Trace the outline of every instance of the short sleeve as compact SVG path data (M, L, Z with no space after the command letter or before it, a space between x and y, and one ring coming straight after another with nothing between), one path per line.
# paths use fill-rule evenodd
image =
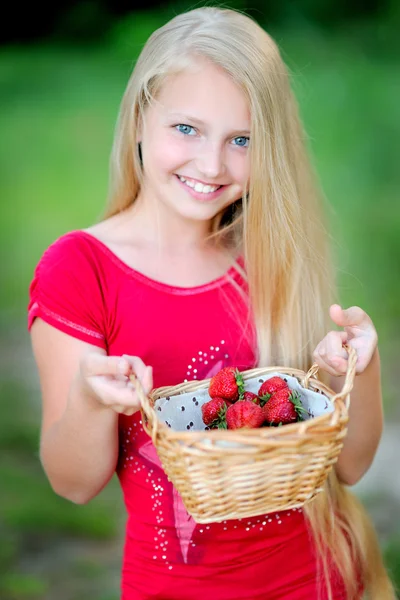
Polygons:
M48 247L37 264L29 289L28 318L28 330L30 330L35 318L39 317L47 323L61 331L81 340L97 346L106 349L105 319L105 304L101 280L101 272L88 244L84 243L77 233L72 232L61 237Z

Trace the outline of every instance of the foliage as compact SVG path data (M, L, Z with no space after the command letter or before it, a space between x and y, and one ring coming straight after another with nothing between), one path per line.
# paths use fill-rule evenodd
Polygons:
M397 360L400 348L399 307L400 206L397 200L400 178L397 162L400 127L398 96L400 57L392 50L392 25L385 22L346 23L335 30L322 32L306 19L287 19L286 28L269 30L279 44L289 68L309 138L313 159L329 204L328 213L339 267L340 298L344 305L360 304L372 315L380 335L386 406L395 409ZM85 227L101 217L107 194L108 162L118 105L133 63L150 32L165 21L165 11L132 15L109 30L107 44L87 48L45 45L0 50L0 76L2 83L0 122L3 143L0 150L2 211L0 249L4 257L0 290L1 330L7 340L13 331L25 328L28 288L35 266L46 246L68 230ZM31 376L22 372L19 379L3 376L1 393L3 404L0 422L0 451L6 459L1 466L2 493L0 497L0 595L6 599L45 598L46 590L55 590L61 600L60 582L82 577L102 581L95 566L89 562L61 565L50 582L41 572L24 568L40 550L39 533L47 548L77 543L81 549L95 539L98 549L119 540L123 506L115 480L90 506L75 506L54 495L45 479L38 458L39 388L32 389ZM400 550L397 537L387 543L386 557L400 586ZM75 581L81 597L113 598L114 590L103 586L81 589ZM75 598L72 588L64 590L68 600ZM108 566L108 557L100 556L97 563ZM20 357L10 355L15 371ZM118 555L114 566L118 573Z

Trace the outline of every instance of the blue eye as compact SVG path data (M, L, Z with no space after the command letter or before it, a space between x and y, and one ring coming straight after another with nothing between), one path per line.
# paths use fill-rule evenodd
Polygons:
M240 140L241 143L235 144L236 145L242 147L248 147L250 139L250 138L242 136L235 138L235 141Z
M175 129L184 135L186 135L191 136L196 135L196 131L194 127L184 124L178 124L174 126ZM245 136L239 136L235 138L234 137L234 141L239 143L235 143L234 145L241 147L248 147L249 145L250 138Z
M188 132L191 130L195 131L193 127L188 125L183 124L179 124L174 127L177 129L177 130L185 135L193 135Z

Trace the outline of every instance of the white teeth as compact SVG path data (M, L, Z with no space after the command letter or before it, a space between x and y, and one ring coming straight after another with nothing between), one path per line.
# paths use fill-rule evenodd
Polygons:
M198 182L194 182L190 180L185 179L184 177L178 176L180 180L193 189L197 192L204 193L210 193L216 191L221 186L218 186L204 185Z

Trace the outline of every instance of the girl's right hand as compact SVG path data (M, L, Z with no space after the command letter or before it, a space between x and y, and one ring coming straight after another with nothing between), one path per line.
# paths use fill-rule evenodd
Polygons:
M141 383L146 394L150 392L153 386L152 367L148 366L138 357L125 355L121 356L106 356L92 352L89 352L81 358L77 383L86 395L99 406L110 408L119 414L132 415L140 409L141 405L133 384L130 382L129 375L135 373Z

